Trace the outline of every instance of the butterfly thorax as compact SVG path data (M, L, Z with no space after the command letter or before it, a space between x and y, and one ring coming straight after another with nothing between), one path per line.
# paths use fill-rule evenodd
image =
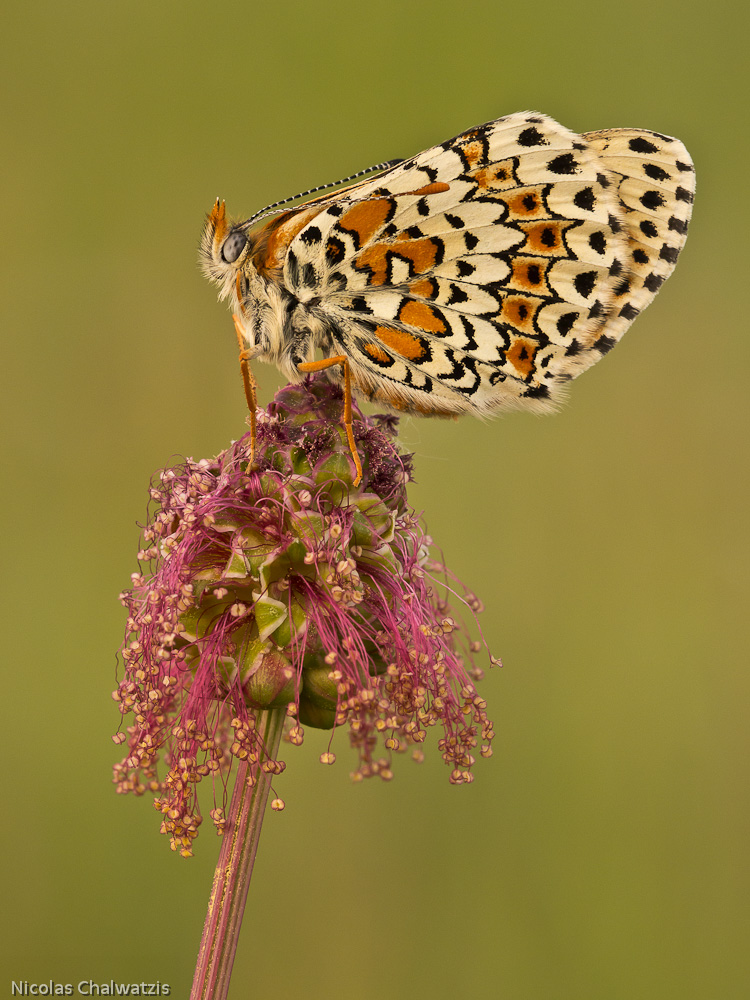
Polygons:
M201 256L204 273L219 287L220 300L228 299L240 326L249 356L276 365L290 381L300 381L302 377L296 366L312 359L316 347L325 347L327 339L324 326L311 309L316 297L293 295L286 286L283 277L283 262L289 243L300 229L321 209L317 206L308 210L282 213L256 231L246 233L241 225L233 225L226 220L224 204L217 202L207 219L201 244Z

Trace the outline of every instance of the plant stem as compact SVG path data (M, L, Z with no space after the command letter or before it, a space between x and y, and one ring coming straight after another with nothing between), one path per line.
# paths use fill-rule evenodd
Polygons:
M247 780L250 769L245 760L239 766L217 866L215 872L199 952L190 1000L226 1000L247 896L272 777L258 765L253 766L257 777L254 785L248 787ZM258 713L257 729L266 750L260 760L275 759L283 729L286 712L284 708Z

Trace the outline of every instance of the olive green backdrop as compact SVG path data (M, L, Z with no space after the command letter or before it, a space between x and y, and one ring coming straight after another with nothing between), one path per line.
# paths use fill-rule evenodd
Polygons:
M527 108L546 112L577 131L635 125L681 136L698 165L698 193L692 231L676 273L619 347L573 386L568 407L551 419L518 414L492 423L404 420L402 440L416 455L414 498L452 569L486 601L483 623L490 646L506 663L482 685L499 733L493 760L480 762L472 787L450 788L433 739L425 766L399 759L393 784L350 785L347 738L336 736L337 766L320 767L321 739L287 752L288 769L276 786L288 809L267 817L235 971L233 998L375 999L493 997L515 1000L730 1000L749 996L748 933L747 415L747 163L744 3L448 2L308 3L28 2L5 13L0 61L4 413L3 790L0 996L10 996L10 981L168 981L175 997L187 998L218 842L207 824L188 863L171 853L149 801L117 798L109 781L118 715L110 698L125 616L116 598L133 570L150 473L182 454L210 456L244 431L245 412L230 318L196 268L196 246L204 214L219 194L237 215L386 158L407 156L479 122ZM277 373L257 366L262 401L280 384Z

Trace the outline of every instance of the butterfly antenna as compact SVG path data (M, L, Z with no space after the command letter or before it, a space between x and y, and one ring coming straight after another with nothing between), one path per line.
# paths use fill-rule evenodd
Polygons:
M402 163L402 159L394 159L371 166L339 180L320 185L273 203L257 212L242 224L239 229L244 230L260 219L273 214L279 214L282 206L321 191L327 190L358 179L371 173L388 170Z

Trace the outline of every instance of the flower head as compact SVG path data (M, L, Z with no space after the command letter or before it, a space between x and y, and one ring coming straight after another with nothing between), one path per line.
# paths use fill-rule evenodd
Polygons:
M365 418L355 410L355 436L364 471L362 483L354 489L355 469L340 419L340 391L322 377L282 389L259 420L256 461L251 471L248 435L216 457L162 471L150 493L156 506L143 532L142 568L121 598L129 614L122 654L125 675L113 695L123 715L134 717L115 741L128 741L128 755L114 768L118 792L153 793L173 848L188 856L201 820L195 789L206 776L225 780L233 758L248 761L251 782L259 769L279 775L285 764L265 754L256 721L263 710L286 710L288 743L301 745L306 725L327 730L346 725L360 761L353 776L391 778L391 755L411 748L418 760L428 728L440 723L444 733L438 743L454 784L471 781L475 746L487 757L494 731L473 682L482 675L470 661L480 644L464 641L463 656L456 647L461 629L436 591L438 574L448 580L444 566L429 557L430 542L406 500L411 461L396 450L394 417ZM210 813L220 833L225 822L222 806ZM479 602L469 593L462 599L474 612ZM163 756L167 773L156 776L159 755ZM320 760L333 763L330 749Z

